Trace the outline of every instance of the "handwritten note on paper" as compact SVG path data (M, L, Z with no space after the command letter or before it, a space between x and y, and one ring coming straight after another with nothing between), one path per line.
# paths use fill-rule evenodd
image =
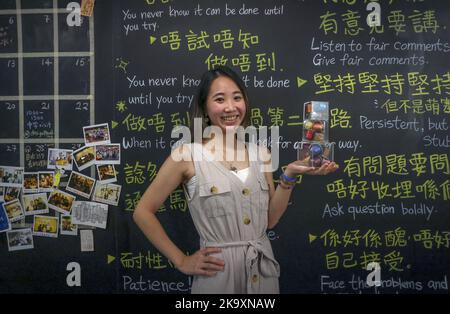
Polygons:
M72 222L75 224L80 224L106 229L107 218L108 214L108 205L94 202L80 201L76 201L72 209Z
M93 231L91 230L80 230L80 231L81 251L84 252L94 251L94 242Z

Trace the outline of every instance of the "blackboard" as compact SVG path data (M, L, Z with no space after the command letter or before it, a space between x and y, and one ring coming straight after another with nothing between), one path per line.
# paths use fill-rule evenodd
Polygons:
M302 135L303 103L313 100L328 101L330 105L329 137L335 144L335 160L340 166L339 172L323 177L300 176L287 211L277 226L268 232L275 255L281 266L280 293L448 293L450 233L449 191L450 181L448 116L450 112L450 78L448 62L450 48L449 3L436 0L380 1L381 25L369 27L366 20L368 1L335 0L189 1L174 0L114 1L96 0L93 17L82 17L81 26L67 26L68 1L44 0L38 1L13 0L0 3L0 165L25 167L25 171L46 171L47 149L57 147L75 150L84 145L82 126L108 122L113 143L121 143L121 164L116 167L122 191L118 206L109 206L107 229L93 229L95 251L80 252L80 236L34 237L34 249L9 252L5 233L0 234L0 292L95 293L189 293L191 278L182 274L148 242L132 220L133 209L177 139L170 138L173 126L188 124L194 95L201 73L219 63L229 65L242 76L249 90L253 126L280 126L280 166L273 178L280 176L282 167L295 160ZM198 240L181 188L173 193L157 214L172 240L186 253L196 252ZM366 265L371 261L378 262L381 268L381 286L368 286ZM71 286L65 281L71 272L66 265L77 262L81 269L81 286ZM28 218L13 224L13 228L29 227L32 221ZM95 169L89 168L80 172L95 178Z

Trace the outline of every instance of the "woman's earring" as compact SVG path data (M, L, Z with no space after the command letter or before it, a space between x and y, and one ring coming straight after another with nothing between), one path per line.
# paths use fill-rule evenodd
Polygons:
M204 117L205 124L206 122L207 126L210 122L210 120L208 116L206 114Z

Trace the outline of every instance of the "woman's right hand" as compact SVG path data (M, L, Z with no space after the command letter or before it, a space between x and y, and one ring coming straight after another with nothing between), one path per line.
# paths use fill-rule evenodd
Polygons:
M208 247L199 250L192 255L187 256L185 255L178 269L182 272L187 275L215 276L218 271L223 271L225 264L223 260L213 256L210 254L219 253L222 251L220 248Z

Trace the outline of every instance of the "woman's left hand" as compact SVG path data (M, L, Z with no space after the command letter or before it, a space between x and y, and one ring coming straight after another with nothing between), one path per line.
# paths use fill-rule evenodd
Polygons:
M297 160L289 164L286 168L284 172L286 176L292 177L305 174L312 175L326 175L329 173L335 172L338 168L338 165L334 162L328 161L324 161L321 167L314 167L308 166L309 162L309 157L303 160Z

